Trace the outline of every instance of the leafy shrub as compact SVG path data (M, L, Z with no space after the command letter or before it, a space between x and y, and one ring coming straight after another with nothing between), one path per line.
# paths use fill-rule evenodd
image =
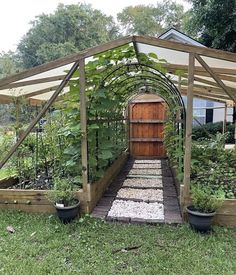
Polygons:
M208 123L202 126L197 126L193 127L193 132L192 130L193 136L193 140L200 140L214 136L216 136L217 133L222 133L223 126L223 122L218 122L214 123ZM226 143L234 143L234 124L227 122L226 126L226 130L227 134ZM207 134L208 132L209 134L209 135Z
M54 178L54 186L53 190L49 191L47 197L48 195L49 200L53 202L54 203L60 203L65 205L63 206L69 206L73 205L76 201L76 194L73 186L73 182L69 179L62 178Z
M224 144L225 136L218 133L216 137L210 139L206 139L200 142L193 142L192 149L191 172L191 182L194 184L209 185L212 189L217 191L220 187L225 193L226 198L236 198L236 154L235 150L224 150Z
M198 184L191 187L191 194L193 205L195 209L196 210L200 212L207 213L215 212L222 204L225 197L224 193L221 189L215 190L214 191L211 187Z

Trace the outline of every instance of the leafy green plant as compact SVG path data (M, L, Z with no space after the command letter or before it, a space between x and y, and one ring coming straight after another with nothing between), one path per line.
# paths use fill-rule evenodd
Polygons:
M176 124L173 115L169 111L168 116L168 120L165 124L164 129L164 144L167 151L167 154L171 161L173 165L177 166L177 177L180 182L183 180L183 158L184 154L183 149L183 140L182 133L183 129L178 131L178 124Z
M192 149L191 172L191 180L193 184L209 185L213 190L217 190L221 187L225 193L225 197L229 199L236 198L236 152L233 150L224 150L224 144L225 136L218 133L217 136L210 139L206 139L200 142L193 142Z
M54 185L53 190L48 191L47 198L48 196L49 200L53 202L54 204L59 203L64 205L65 206L70 206L76 203L76 192L74 188L73 183L70 179L62 178L55 178L53 179Z
M194 209L200 212L207 213L215 212L222 204L225 197L225 193L221 190L223 189L213 190L210 186L206 185L198 184L197 185L193 185L191 189L191 194L192 202Z
M193 140L197 140L201 141L202 140L211 138L217 135L217 133L222 133L223 126L223 122L216 122L214 123L208 123L204 125L200 126L194 126L193 129L192 134ZM234 143L234 124L227 122L226 125L226 130L227 134L225 137L225 142L228 143Z

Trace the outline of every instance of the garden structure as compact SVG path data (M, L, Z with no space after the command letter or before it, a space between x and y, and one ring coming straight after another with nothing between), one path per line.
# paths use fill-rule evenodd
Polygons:
M179 198L183 211L190 201L191 155L192 141L193 97L197 97L222 102L232 107L236 102L236 54L213 49L204 48L146 36L132 36L122 38L34 68L0 80L0 100L1 104L14 102L16 109L17 138L15 143L5 151L0 164L0 168L8 167L12 159L25 171L30 162L36 163L27 178L39 184L37 179L46 175L46 181L49 185L54 173L61 176L69 176L81 187L77 193L83 212L91 212L111 181L120 171L128 157L129 152L136 157L164 157L166 152L178 174L181 182ZM45 196L46 190L24 190L27 184L24 180L25 175L19 175L21 189L10 188L14 183L3 181L0 193L0 208L13 208L37 212L51 212L55 210ZM216 223L236 226L236 199L226 199L216 218ZM22 99L30 110L34 110L35 117L26 128L19 119ZM161 116L150 119L140 116L146 108ZM150 132L158 134L150 137L144 136L146 124ZM185 109L181 95L187 95L187 105ZM164 122L167 130L163 138L162 134ZM147 95L152 95L152 101L145 100ZM46 135L47 127L52 136ZM32 143L32 137L38 141ZM31 149L33 143L36 149ZM35 179L30 179L33 174Z

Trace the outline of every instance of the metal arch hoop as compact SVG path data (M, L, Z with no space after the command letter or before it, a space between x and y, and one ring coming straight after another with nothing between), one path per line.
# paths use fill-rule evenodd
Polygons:
M161 71L148 64L136 63L131 63L129 64L125 64L119 65L113 70L108 73L103 79L99 87L111 87L117 84L122 84L122 90L125 89L126 85L124 85L126 81L130 81L133 77L133 79L141 78L143 82L152 79L160 83L159 87L163 89L163 85L165 87L165 91L169 94L176 95L170 99L178 99L173 101L181 108L181 116L184 121L186 116L185 106L182 98L177 88L169 78L164 75ZM131 76L126 74L133 72L134 74L136 70L136 72L141 72L141 74L145 73L151 74L150 76L146 75L135 75ZM127 78L120 80L124 75ZM121 72L116 76L115 74L121 70ZM151 87L153 86L153 82L150 86ZM143 83L144 86L147 83Z

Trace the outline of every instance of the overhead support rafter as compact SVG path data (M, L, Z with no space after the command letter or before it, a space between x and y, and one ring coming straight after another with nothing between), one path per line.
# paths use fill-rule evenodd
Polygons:
M136 42L164 48L171 49L175 51L181 51L183 52L197 54L206 56L219 59L225 60L233 62L236 62L236 57L235 53L227 52L220 50L214 49L210 49L205 47L201 47L187 44L177 42L161 39L155 37L143 36L133 36L133 41L137 41Z
M195 54L195 57L198 61L205 69L211 76L216 82L219 86L220 87L224 90L227 95L236 103L236 96L234 95L232 95L232 93L229 89L223 82L213 71L203 59L197 54Z
M11 89L20 87L24 87L26 86L38 84L51 82L63 80L66 74L62 75L60 75L49 77L41 78L30 80L21 81L17 82L14 82L0 88L1 90L6 89Z

